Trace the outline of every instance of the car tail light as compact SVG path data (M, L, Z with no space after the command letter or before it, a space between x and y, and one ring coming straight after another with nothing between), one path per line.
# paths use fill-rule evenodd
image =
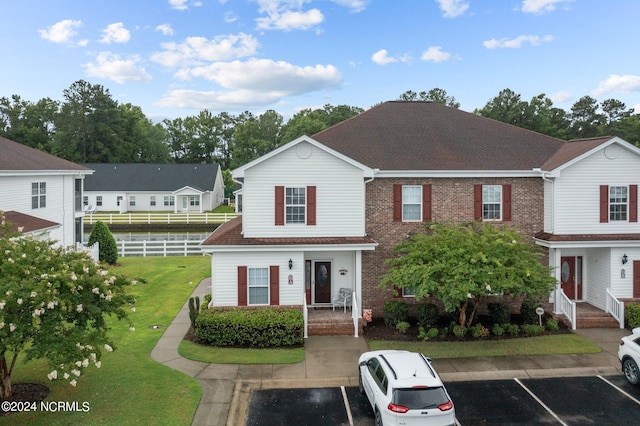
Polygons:
M622 339L620 342L620 346L623 346L624 345L624 341Z
M397 413L407 413L409 410L409 408L404 406L398 405L391 403L390 403L387 408L391 411Z
M452 401L449 401L445 403L438 406L438 408L442 411L448 411L452 409L453 408L453 404Z

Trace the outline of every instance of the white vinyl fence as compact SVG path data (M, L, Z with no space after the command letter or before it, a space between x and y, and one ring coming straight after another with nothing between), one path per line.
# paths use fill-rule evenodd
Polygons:
M152 256L179 256L202 255L200 248L201 241L194 240L172 241L163 240L165 241L117 241L118 255L124 257L141 256L145 257Z

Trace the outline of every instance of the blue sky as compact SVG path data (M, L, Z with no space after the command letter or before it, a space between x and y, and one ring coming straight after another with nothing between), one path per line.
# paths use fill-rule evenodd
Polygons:
M639 0L124 0L2 0L0 7L0 35L4 60L0 72L0 97L16 94L33 102L45 97L63 101L63 90L79 79L104 86L118 102L136 104L153 121L196 114L203 110L236 114L246 110L258 114L273 108L287 119L301 109L344 104L366 109L382 101L393 100L408 89L418 92L438 87L455 97L466 112L481 107L506 87L528 100L543 92L559 107L567 110L582 96L589 95L600 101L614 97L640 112L640 66L638 22L640 7Z

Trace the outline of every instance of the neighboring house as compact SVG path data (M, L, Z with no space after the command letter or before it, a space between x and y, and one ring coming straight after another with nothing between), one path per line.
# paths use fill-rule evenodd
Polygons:
M86 179L84 204L90 211L113 211L122 213L139 211L188 212L200 212L213 210L222 203L224 195L224 184L219 164L165 164L133 163L91 163L83 165L94 170L94 174Z
M83 242L82 218L84 214L82 206L83 180L92 173L90 169L5 138L0 137L0 211L4 211L6 220L25 232L40 238L50 238L65 246Z
M556 267L558 282L570 276L584 289L572 295L565 285L564 290L573 301L585 301L601 308L607 288L616 298L635 298L632 267L640 258L640 226L637 222L637 184L640 180L640 150L617 137L567 142L438 104L426 102L387 102L312 136L297 139L233 171L233 178L242 185L243 217L222 225L202 243L202 251L212 254L212 304L216 306L269 305L302 305L304 300L310 306L330 306L342 287L355 291L357 308L373 309L373 316L381 316L384 303L395 295L379 286L394 246L430 222L469 222L478 220L511 225L549 249L550 266L559 266L566 260L569 266ZM401 288L399 295L412 304L414 297ZM622 255L627 254L627 271L620 271ZM635 275L640 283L640 265Z

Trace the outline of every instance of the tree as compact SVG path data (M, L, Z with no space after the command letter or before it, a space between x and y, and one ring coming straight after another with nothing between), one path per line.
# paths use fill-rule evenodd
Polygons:
M118 255L116 241L108 228L102 221L97 221L93 228L88 241L88 245L91 246L97 242L99 245L99 260L113 265L116 263Z
M570 115L571 123L570 128L570 138L587 138L599 136L599 128L605 122L605 117L598 112L598 108L597 100L589 96L583 96L572 105Z
M399 255L386 261L389 268L382 281L382 287L399 287L412 290L417 298L434 297L441 300L447 312L458 312L460 325L464 327L471 325L478 305L484 297L499 294L507 296L525 295L533 297L547 296L557 282L550 274L551 270L540 262L540 248L516 230L476 222L469 224L453 225L433 224L428 227L428 234L419 233L398 244L393 250ZM472 302L473 308L468 318L466 312Z
M106 317L111 316L128 320L127 312L135 300L124 291L131 282L123 277L111 274L97 265L86 253L53 246L51 241L37 240L29 236L11 236L0 229L0 335L0 397L6 398L12 395L11 377L19 355L23 353L26 360L46 359L53 370L47 375L50 380L64 380L75 386L78 378L90 364L100 368L102 351L112 351L114 346L107 334Z
M460 103L456 101L455 97L449 96L444 89L437 88L433 88L427 92L423 91L419 93L419 94L415 92L410 90L405 92L399 96L399 100L408 101L428 101L438 103L458 109L460 107Z
M242 119L236 124L233 141L232 157L233 159L232 166L235 167L245 164L277 148L280 144L280 138L279 134L282 127L282 116L277 113L273 110L267 110L257 118L252 114L248 112L242 115Z
M482 116L524 128L525 119L528 105L526 101L521 101L521 95L516 93L510 89L503 89L499 94L488 102L483 108L475 110L474 113Z
M23 100L17 95L13 95L10 100L6 97L0 98L0 135L28 146L48 152L51 152L51 141L54 130L54 120L58 111L59 103L48 98L43 98L35 104L31 102Z

